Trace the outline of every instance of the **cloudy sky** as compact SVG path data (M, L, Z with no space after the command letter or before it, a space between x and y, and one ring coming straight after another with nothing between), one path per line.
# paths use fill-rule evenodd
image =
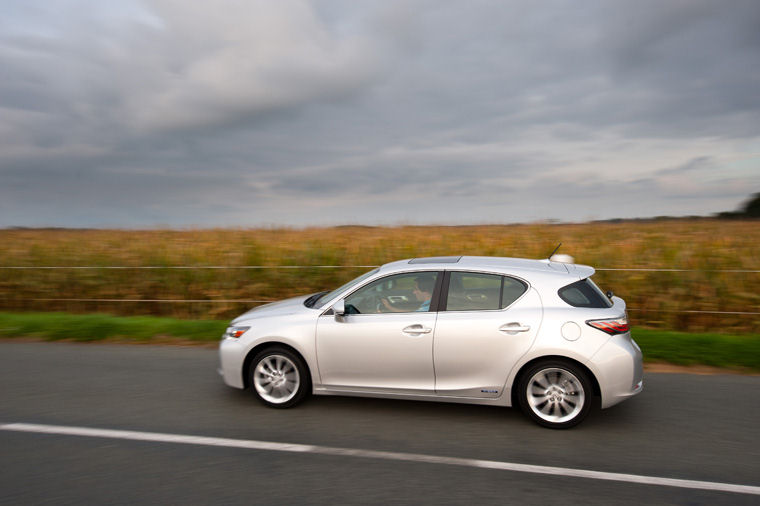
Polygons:
M0 226L239 226L432 223L507 223L555 219L563 221L666 215L702 215L734 209L760 186L760 1L594 1L326 1L40 0L0 0Z

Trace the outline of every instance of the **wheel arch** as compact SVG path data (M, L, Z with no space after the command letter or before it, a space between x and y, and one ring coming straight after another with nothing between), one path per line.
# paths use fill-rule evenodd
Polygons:
M261 343L252 348L245 357L242 369L243 383L245 389L250 388L250 368L254 358L262 351L269 348L282 348L296 355L303 363L307 370L307 375L310 389L313 385L312 372L308 362L300 351L290 345L277 341L266 341L268 342Z
M597 404L601 403L601 389L598 381L594 373L586 365L575 359L566 356L558 355L546 355L534 358L522 365L513 380L511 390L511 400L512 406L519 406L517 385L519 385L523 375L533 366L539 362L557 360L571 363L581 369L587 376L591 382L593 391Z

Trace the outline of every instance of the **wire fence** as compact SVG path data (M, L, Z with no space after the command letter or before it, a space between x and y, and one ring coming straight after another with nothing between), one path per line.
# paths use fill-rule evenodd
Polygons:
M149 297L158 293L145 292L146 298L132 297L36 297L31 292L17 298L20 293L15 296L4 297L6 302L19 304L31 303L35 307L44 307L40 303L53 303L64 306L89 308L112 304L121 305L131 304L132 309L143 304L182 306L180 305L211 305L220 307L219 315L226 315L238 310L243 305L259 305L274 302L276 298L271 299L253 298L205 298ZM379 265L147 265L90 265L80 266L50 265L46 266L0 265L0 271L54 271L59 270L82 271L96 271L100 270L113 271L162 271L245 270L249 271L302 270L314 269L318 270L371 269ZM746 309L755 309L751 303L740 310L694 309L683 308L671 309L629 307L628 311L640 315L648 314L681 315L686 319L690 315L703 315L707 318L759 316L760 312ZM647 273L705 274L709 275L732 274L748 275L760 273L760 269L696 269L653 267L602 267L595 270L600 272ZM193 310L194 314L202 315L202 310Z
M0 266L0 269L19 270L46 270L67 269L74 270L81 269L132 270L185 269L191 270L198 269L227 269L231 270L236 269L299 269L336 269L359 268L376 268L380 265L310 265L306 266L302 265L261 265L239 266L210 266L197 265L195 266Z
M32 299L20 299L29 301L40 302L90 302L94 303L103 302L108 303L112 302L135 303L214 303L223 304L238 303L267 304L276 301L270 300L221 299L110 299L80 298L34 298ZM737 315L760 315L760 312L734 311L687 310L667 310L647 309L646 312L658 313L689 314ZM627 311L642 311L635 308L627 308Z
M0 269L17 270L79 270L95 270L99 269L110 270L147 270L176 269L180 270L209 269L227 269L231 270L238 269L262 270L273 269L338 269L361 268L376 268L380 265L247 265L228 266L210 265L180 266L4 266L0 265ZM692 269L670 268L595 268L596 271L623 272L642 272L723 273L760 273L760 269Z

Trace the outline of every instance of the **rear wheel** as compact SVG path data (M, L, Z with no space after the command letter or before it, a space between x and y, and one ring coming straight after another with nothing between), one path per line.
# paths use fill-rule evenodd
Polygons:
M582 421L587 415L592 405L593 391L588 376L581 368L570 362L562 360L547 360L535 364L522 375L517 388L520 407L526 415L542 426L557 429L563 429L573 427Z
M250 384L255 395L266 405L277 408L286 408L296 405L307 395L310 383L307 369L301 358L285 348L275 347L261 351L253 360L250 370Z

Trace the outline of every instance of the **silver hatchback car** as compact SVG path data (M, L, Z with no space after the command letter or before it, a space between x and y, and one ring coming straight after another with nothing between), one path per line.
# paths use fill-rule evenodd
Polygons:
M591 267L547 260L465 256L409 259L386 264L355 279L335 290L259 306L233 320L220 342L220 372L226 384L238 388L249 388L267 406L283 408L294 406L308 394L364 396L510 406L517 405L538 424L552 428L569 428L581 422L595 402L605 409L642 391L642 353L630 334L624 300L601 291L589 278L596 272Z

